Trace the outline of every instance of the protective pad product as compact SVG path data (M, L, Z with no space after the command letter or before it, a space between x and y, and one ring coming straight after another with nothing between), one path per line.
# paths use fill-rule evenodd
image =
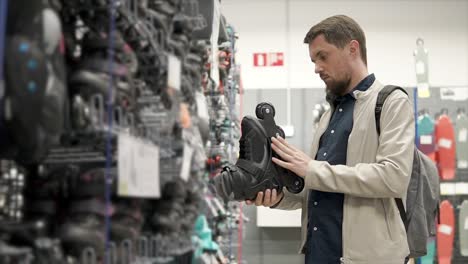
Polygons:
M271 104L267 103L260 103L256 108L256 115L258 119L248 116L243 118L241 125L242 136L239 141L240 145L240 156L236 164L224 167L220 175L213 178L210 182L210 186L211 190L224 200L235 200L242 201L247 199L251 200L255 199L257 193L269 189L275 189L280 193L285 186L291 193L299 193L304 188L304 180L300 177L289 171L278 166L272 162L272 157L278 157L271 148L271 137L282 136L284 139L285 135L281 128L276 125L274 120L275 110Z
M8 34L5 53L5 83L4 114L0 117L4 119L9 138L7 143L3 142L1 157L5 158L14 159L20 163L27 164L39 162L45 155L49 147L57 143L63 127L64 109L66 95L65 82L65 69L61 44L61 26L59 16L42 1L33 2L22 0L11 1L11 7L8 14Z
M456 125L455 124L456 133L455 138L456 136L456 150L457 164L457 168L462 169L468 169L468 116L464 113L460 113L457 118Z
M443 200L440 205L440 224L438 225L437 236L437 248L438 264L451 264L452 254L453 250L455 221L454 216L454 209L452 205L448 200Z
M468 200L464 200L462 204L461 204L459 216L459 223L458 221L459 228L460 250L460 254L463 256L468 256Z
M436 153L435 130L435 121L429 114L424 114L420 116L419 115L417 124L418 126L418 147L420 150L434 161L436 161L435 153Z
M209 224L205 215L199 215L195 221L194 230L192 237L192 241L196 241L195 246L193 259L191 263L204 263L200 261L200 260L205 252L215 252L219 250L219 245L213 241L213 232Z
M438 148L437 155L439 174L442 180L446 180L455 179L455 140L454 129L451 121L449 117L445 114L441 114L439 118L436 123L435 131L436 131L437 146Z

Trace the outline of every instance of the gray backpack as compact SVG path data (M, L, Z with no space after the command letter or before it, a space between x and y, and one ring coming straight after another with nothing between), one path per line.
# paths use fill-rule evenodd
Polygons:
M406 207L406 211L402 199L395 198L401 217L406 229L411 258L423 256L427 254L427 241L429 237L436 235L436 227L435 223L438 218L439 208L440 192L439 177L437 168L433 161L415 147L414 150L414 157L410 181L407 192ZM378 135L380 132L380 118L383 105L387 97L395 90L400 90L406 94L408 93L400 87L387 85L379 92L375 110L375 117Z

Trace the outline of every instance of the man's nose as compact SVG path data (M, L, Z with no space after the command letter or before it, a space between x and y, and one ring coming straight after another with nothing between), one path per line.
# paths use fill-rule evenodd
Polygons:
M315 72L316 74L320 74L322 71L323 70L321 66L319 65L321 64L316 63L315 66Z

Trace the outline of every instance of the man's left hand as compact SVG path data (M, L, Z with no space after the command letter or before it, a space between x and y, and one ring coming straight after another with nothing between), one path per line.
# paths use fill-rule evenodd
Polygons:
M285 139L278 137L276 138L272 137L272 149L278 154L281 159L278 159L274 157L272 159L273 162L278 165L293 172L300 177L304 178L307 172L308 164L311 158L307 155L293 146L287 143Z

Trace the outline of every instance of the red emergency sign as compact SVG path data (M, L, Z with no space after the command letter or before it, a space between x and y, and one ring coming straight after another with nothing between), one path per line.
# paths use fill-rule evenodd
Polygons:
M255 67L267 67L284 66L284 53L282 52L270 52L268 53L254 53L253 56L253 62Z

